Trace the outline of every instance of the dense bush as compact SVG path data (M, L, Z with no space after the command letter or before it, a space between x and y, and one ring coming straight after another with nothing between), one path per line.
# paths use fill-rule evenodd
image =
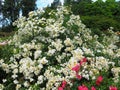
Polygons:
M81 23L80 17L76 15L72 14L73 13L66 8L68 7L61 7L56 11L52 11L47 14L43 11L39 10L29 13L29 17L27 18L23 17L17 20L13 25L17 25L18 31L14 36L9 42L8 46L12 47L13 54L6 62L4 57L0 61L0 69L3 73L0 72L1 80L4 81L0 84L0 88L4 90L32 90L77 90L75 89L82 90L87 90L91 88L91 90L95 90L95 88L101 90L111 90L116 88L120 89L120 79L119 75L120 71L119 72L120 64L119 66L120 49L115 44L119 41L119 37L110 29L108 30L109 34L108 36L101 34L102 38L95 34L91 32L91 30ZM45 19L44 15L48 15L49 17ZM3 74L5 74L4 78Z
M114 31L120 31L120 30L119 26L120 28L119 22L120 24L120 2L115 0L107 0L105 1L101 0L97 0L94 2L91 1L93 0L71 0L69 1L74 2L70 4L72 10L75 15L79 15L84 17L81 17L83 22L85 22L85 25L90 27L91 28L97 28L101 30L105 30L109 27L112 26L114 27Z
M81 18L84 24L89 28L94 28L102 30L100 31L105 31L106 30L110 27L114 27L114 31L119 31L120 25L118 23L120 22L118 22L112 18L107 17L98 15L99 16L82 16Z

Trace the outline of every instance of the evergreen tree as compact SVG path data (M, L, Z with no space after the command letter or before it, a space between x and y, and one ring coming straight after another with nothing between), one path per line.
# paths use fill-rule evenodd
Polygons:
M24 16L28 16L28 14L31 10L32 11L36 9L36 0L21 0L21 5L22 15Z
M93 1L91 0L76 0L74 1L80 2L84 2L91 3Z
M12 22L13 22L17 19L18 19L21 12L22 10L22 15L25 16L27 16L30 11L35 10L36 6L36 0L6 0L0 0L0 13L2 17L0 17L0 23L3 27L3 29L2 27L3 31L9 30L13 30ZM3 1L3 5L2 2L2 1Z
M2 1L0 0L0 14L2 10Z
M4 4L2 6L2 10L3 18L7 19L8 21L8 23L10 23L10 26L14 20L15 21L19 16L19 13L20 9L19 4L20 0L4 0Z
M0 22L1 24L2 14L2 0L0 0Z
M77 3L78 4L82 2L92 3L92 0L64 0L64 5L73 5Z
M64 5L70 5L72 1L73 0L64 0Z
M58 7L60 4L61 6L61 4L60 0L54 0L52 4L51 3L51 8L53 8L53 9Z

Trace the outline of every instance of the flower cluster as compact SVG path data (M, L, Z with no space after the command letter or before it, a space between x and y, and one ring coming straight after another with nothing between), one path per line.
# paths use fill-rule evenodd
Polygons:
M9 62L5 62L2 58L0 61L0 68L6 73L6 77L3 78L3 82L0 87L6 87L11 83L15 85L14 89L18 90L22 88L28 90L72 90L73 87L79 90L88 90L89 87L92 90L97 90L101 85L104 81L104 74L111 72L114 76L112 78L109 74L108 76L113 79L114 84L116 77L119 82L119 66L116 67L116 63L114 61L120 57L120 50L116 43L119 42L119 37L111 29L107 31L111 34L107 36L103 34L103 39L99 42L99 35L92 35L92 31L88 28L81 22L80 17L73 14L65 7L61 7L56 11L52 11L47 15L50 17L44 17L44 11L39 10L29 13L29 18L23 17L14 22L14 25L17 25L18 31L9 42L9 45L14 45L13 52L14 50L14 54L9 60ZM117 88L111 83L107 89L112 90L117 90ZM96 83L88 85L88 87L86 83L91 81ZM77 85L76 82L80 82Z

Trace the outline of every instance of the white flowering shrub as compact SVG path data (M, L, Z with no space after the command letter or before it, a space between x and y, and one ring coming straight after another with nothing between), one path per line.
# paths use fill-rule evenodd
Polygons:
M85 27L85 25L81 23L80 17L72 14L66 7L60 7L57 11L52 11L45 16L45 12L41 10L34 11L29 13L29 17L27 18L23 17L18 19L14 24L18 27L18 31L9 42L9 45L12 46L14 54L9 58L9 62L7 62L3 59L0 60L0 68L5 74L4 78L2 78L1 84L1 88L12 90L78 90L84 90L79 88L83 86L81 85L89 87L90 89L93 85L97 89L105 90L109 89L109 86L116 85L120 83L119 79L120 67L119 61L120 55L120 48L115 44L119 42L119 38L110 28L109 35L107 36L103 34L103 40L99 41L100 36L92 34L90 29ZM102 76L102 79L99 80L94 83L98 76ZM113 81L110 84L107 80ZM115 86L119 89L120 87ZM101 82L103 78L103 83ZM89 89L84 89L87 90ZM94 90L96 89L91 89Z

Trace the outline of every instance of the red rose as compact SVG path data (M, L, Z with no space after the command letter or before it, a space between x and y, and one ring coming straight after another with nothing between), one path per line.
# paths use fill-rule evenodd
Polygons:
M99 86L103 80L103 77L101 76L99 76L96 81L96 85L98 85Z
M67 83L64 79L64 81L62 83L61 87L64 88L65 88L65 87Z

